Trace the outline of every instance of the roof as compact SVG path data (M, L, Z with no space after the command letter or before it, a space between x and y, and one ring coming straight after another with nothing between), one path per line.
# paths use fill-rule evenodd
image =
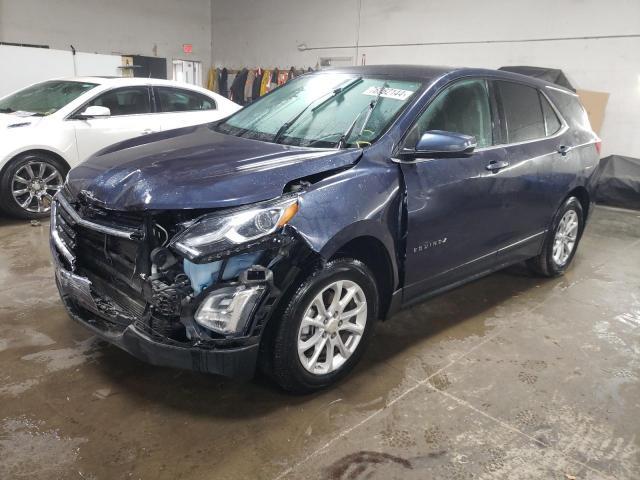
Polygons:
M327 71L334 72L367 75L376 75L401 77L434 81L439 78L451 74L451 79L462 77L466 75L486 76L501 79L512 80L539 87L548 86L573 94L570 90L550 82L537 78L507 71L481 68L439 66L417 65L399 65L373 65L341 67L335 67L321 70L321 72Z
M151 78L131 77L88 76L72 77L59 79L59 80L74 81L93 83L103 86L110 87L144 85L154 85L179 87L193 90L210 95L215 95L219 102L220 100L219 95L200 86L177 81Z
M403 77L422 78L426 78L430 79L435 78L459 69L454 67L440 66L406 65L397 64L399 65L371 65L361 66L339 67L333 67L321 71L342 72L347 73L371 75L386 75Z
M135 85L143 85L148 84L178 86L194 86L185 83L171 80L141 77L122 77L100 76L87 76L83 77L77 77L67 78L67 80L81 81L101 84L120 85L118 84Z

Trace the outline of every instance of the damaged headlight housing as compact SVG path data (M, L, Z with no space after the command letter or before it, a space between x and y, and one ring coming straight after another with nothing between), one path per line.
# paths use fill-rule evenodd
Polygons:
M298 197L288 197L272 202L255 205L245 208L205 216L201 218L174 239L170 245L190 260L201 258L251 242L273 233L279 228L285 225L298 211Z
M241 332L245 327L251 313L265 288L261 285L249 286L242 285L222 288L210 293L199 307L194 317L195 321L202 326L219 333L227 335Z

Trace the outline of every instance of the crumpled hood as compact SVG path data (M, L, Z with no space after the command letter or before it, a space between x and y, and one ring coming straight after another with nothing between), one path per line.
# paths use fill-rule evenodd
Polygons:
M117 210L153 210L217 208L241 205L274 198L281 195L286 184L292 180L351 165L361 156L361 150L322 150L288 146L240 138L215 132L209 124L169 131L125 141L102 150L69 173L67 188L75 197L83 190L105 208Z

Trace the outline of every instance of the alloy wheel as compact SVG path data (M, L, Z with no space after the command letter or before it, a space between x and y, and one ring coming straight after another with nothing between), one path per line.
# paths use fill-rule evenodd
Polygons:
M11 189L13 197L18 205L26 211L34 213L45 213L50 210L52 199L56 192L62 188L63 180L61 173L52 165L43 161L31 161L21 166L15 173L11 181Z
M555 234L552 255L554 262L559 266L564 266L569 259L575 247L579 226L578 213L574 210L568 210L564 214L559 223Z
M315 296L305 311L298 333L297 340L298 355L302 365L309 372L316 375L325 375L340 369L348 359L356 350L361 340L365 330L367 319L367 303L365 295L362 289L357 283L347 280L340 280L332 283Z

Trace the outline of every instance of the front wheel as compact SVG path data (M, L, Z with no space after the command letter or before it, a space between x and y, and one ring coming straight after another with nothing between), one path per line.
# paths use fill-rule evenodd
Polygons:
M546 236L541 254L529 260L528 265L534 272L542 276L551 277L562 275L570 265L576 252L584 227L584 216L581 202L575 197L569 197L560 208L554 217L551 227Z
M49 213L53 196L62 188L67 169L65 165L57 159L45 153L28 153L17 157L10 161L6 167L0 179L0 205L7 214L18 218L31 219L46 217Z
M334 383L347 374L359 360L370 338L377 315L378 295L376 284L372 274L362 262L353 259L343 258L328 263L322 270L318 270L302 283L287 305L273 343L273 375L278 384L286 390L299 393L305 393L320 389Z

